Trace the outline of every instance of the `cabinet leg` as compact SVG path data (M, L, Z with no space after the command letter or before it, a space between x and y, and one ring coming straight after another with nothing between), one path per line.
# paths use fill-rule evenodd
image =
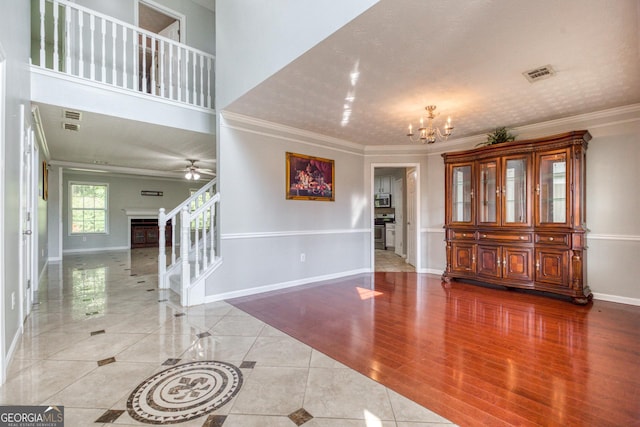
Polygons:
M585 305L589 303L592 299L592 294L591 294L587 297L573 297L572 300L573 303L579 305Z

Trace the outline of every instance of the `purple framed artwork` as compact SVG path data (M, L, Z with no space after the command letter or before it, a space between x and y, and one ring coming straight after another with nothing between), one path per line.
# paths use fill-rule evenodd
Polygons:
M334 160L333 160L286 152L286 199L331 201L335 201L335 173Z

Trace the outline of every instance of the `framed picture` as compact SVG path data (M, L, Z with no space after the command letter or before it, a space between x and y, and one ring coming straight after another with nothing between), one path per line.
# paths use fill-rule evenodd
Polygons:
M286 199L331 201L335 201L335 173L334 160L327 159L286 152Z
M47 201L48 197L48 166L46 161L43 161L42 164L42 194L43 200Z

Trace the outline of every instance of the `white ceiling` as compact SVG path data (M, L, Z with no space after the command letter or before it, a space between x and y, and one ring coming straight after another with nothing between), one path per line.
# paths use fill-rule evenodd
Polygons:
M640 103L640 0L450 0L381 0L380 2L229 106L229 111L365 145L407 145L406 128L411 121L415 127L426 105L435 104L440 115L436 123L442 125L447 116L451 116L455 127L454 138L484 134L499 126L514 127L632 104ZM84 112L81 123L83 138L61 129L61 107L39 105L52 158L57 161L90 164L96 160L118 167L143 169L146 174L166 175L168 171L185 167L187 158L200 159L202 167L215 169L215 149L211 136ZM556 70L556 76L531 84L521 75L524 71L548 64ZM343 125L344 110L351 109L348 122ZM352 86L350 74L358 71L357 82ZM353 102L345 101L348 94L355 96Z
M452 117L455 137L485 134L500 126L515 127L640 102L640 43L639 26L640 2L636 0L504 0L383 0L232 104L227 110L365 145L388 145L407 144L407 127L411 121L415 129L426 105L435 104L440 115L436 123L442 125L448 116ZM554 77L529 84L522 72L549 64L557 71ZM343 125L345 108L352 110L347 123ZM349 76L355 71L360 74L354 86ZM355 96L353 102L344 100L350 92Z

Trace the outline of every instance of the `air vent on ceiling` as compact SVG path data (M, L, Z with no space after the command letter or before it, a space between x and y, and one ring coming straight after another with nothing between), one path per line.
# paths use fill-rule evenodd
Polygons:
M63 113L63 115L65 119L78 120L78 121L81 120L81 112L69 110L64 110Z
M523 74L527 79L531 83L551 77L556 74L550 64L545 66L539 67L531 70L525 71Z
M73 131L77 132L78 130L79 132L79 125L74 123L69 123L63 122L62 125L64 130Z

